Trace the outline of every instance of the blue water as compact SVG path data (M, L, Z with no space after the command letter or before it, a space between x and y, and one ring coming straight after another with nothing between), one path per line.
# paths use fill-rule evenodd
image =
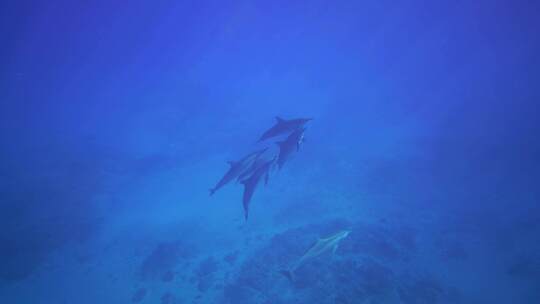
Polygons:
M255 304L307 303L371 304L480 303L540 303L540 39L539 4L531 1L71 1L10 1L0 5L0 303L40 304L141 303L178 304L182 303ZM275 124L275 115L287 119L309 117L303 141L281 169L271 169L267 186L261 180L251 201L248 220L244 220L243 185L233 181L209 197L208 192L229 168L227 162L268 146L268 159L279 153L278 137L257 143L261 134ZM279 272L291 268L316 241L345 229L352 232L337 245L296 268L292 282Z

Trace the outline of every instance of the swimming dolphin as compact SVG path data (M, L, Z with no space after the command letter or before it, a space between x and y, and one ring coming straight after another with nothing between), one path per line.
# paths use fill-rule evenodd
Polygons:
M257 158L251 165L238 176L237 181L240 182L241 182L247 179L261 166L266 162L265 160L261 158Z
M276 116L276 124L272 127L263 133L263 134L259 140L259 142L270 138L291 132L295 130L304 126L308 121L312 120L312 118L305 118L286 120Z
M266 185L268 183L269 175L270 170L275 160L275 156L273 159L265 162L259 165L249 177L241 182L244 186L243 201L244 215L246 222L248 218L249 208L250 201L253 195L262 178L264 177Z
M311 259L319 256L331 250L334 255L338 247L340 241L347 237L351 231L349 230L344 230L326 238L319 238L306 252L303 256L292 265L289 269L280 271L280 273L287 277L292 283L293 279L294 271Z
M278 167L280 170L288 158L294 151L298 151L304 139L305 128L301 128L296 130L292 133L283 141L277 142L279 148L279 152L277 162Z
M259 150L251 153L247 155L243 158L238 161L229 161L230 167L229 169L217 184L213 188L209 189L211 196L219 189L231 181L239 177L243 173L250 168L250 167L267 149L266 147L265 149Z

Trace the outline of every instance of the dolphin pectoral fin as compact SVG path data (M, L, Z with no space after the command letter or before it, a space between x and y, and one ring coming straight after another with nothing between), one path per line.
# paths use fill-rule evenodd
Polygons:
M244 187L243 201L242 204L243 204L244 216L245 222L247 222L249 213L249 209L250 197L247 193L248 189L248 180L241 181L241 183Z
M249 213L249 202L244 202L243 205L244 212L244 216L245 222L247 222Z
M284 269L284 270L279 271L279 273L283 275L292 283L293 281L293 272L289 270Z
M337 250L338 246L338 244L335 244L332 249L332 255L334 256Z
M263 149L262 149L259 151L257 153L256 159L259 159L260 156L265 153L268 149L268 147L267 147Z

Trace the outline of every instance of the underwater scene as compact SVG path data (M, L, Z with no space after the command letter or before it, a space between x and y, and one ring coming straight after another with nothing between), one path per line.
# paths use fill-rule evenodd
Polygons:
M0 4L0 292L1 304L286 304L454 304L540 303L540 3L536 1L483 0L473 1L321 1L170 1L52 1L5 1Z

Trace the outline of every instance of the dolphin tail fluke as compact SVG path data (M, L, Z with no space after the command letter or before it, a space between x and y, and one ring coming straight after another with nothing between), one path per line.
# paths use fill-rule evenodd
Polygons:
M287 278L292 284L293 281L293 275L292 271L288 270L281 270L280 273L281 274Z
M248 181L246 180L241 181L241 183L244 187L243 201L244 217L246 223L248 219L249 209L249 204L250 198L247 194L247 185Z
M282 168L285 162L283 161L278 161L277 164L278 171L280 171Z
M246 223L248 221L249 211L249 202L245 202L243 205L244 209L244 217Z
M216 191L216 189L214 188L210 188L209 191L210 196L212 196Z

